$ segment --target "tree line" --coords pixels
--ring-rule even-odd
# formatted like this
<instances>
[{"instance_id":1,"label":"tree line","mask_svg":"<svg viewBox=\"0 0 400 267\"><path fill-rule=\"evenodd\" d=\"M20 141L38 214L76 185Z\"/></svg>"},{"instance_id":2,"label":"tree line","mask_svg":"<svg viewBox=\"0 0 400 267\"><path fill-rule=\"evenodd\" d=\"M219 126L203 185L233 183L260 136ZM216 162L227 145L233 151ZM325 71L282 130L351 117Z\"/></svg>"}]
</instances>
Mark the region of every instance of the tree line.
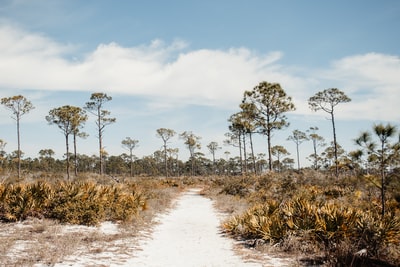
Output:
<instances>
[{"instance_id":1,"label":"tree line","mask_svg":"<svg viewBox=\"0 0 400 267\"><path fill-rule=\"evenodd\" d=\"M67 105L50 110L45 119L51 125L57 126L63 134L66 149L65 160L59 160L56 166L63 165L69 178L72 164L75 176L80 171L96 171L102 175L114 172L131 174L131 176L141 174L170 176L179 174L198 175L254 172L261 173L267 170L281 171L294 168L295 160L289 157L289 153L283 145L273 143L273 134L277 131L287 128L290 124L285 114L295 110L295 106L291 98L278 83L262 81L251 90L244 92L242 101L238 104L239 110L228 118L229 126L224 143L238 148L238 156L229 157L229 152L225 152L226 158L215 159L215 153L222 147L216 142L210 142L207 146L213 160L206 159L201 151L201 137L187 130L179 135L191 155L186 163L179 160L179 150L168 146L170 139L178 134L172 129L162 128L156 129L156 136L162 140L162 151L156 151L153 155L138 159L133 152L140 141L128 137L120 142L129 153L118 156L109 156L104 148L103 137L106 127L116 122L116 118L111 117L111 112L104 107L113 98L104 93L93 93L83 107L78 107ZM382 124L372 125L373 134L366 132L353 140L361 149L346 153L337 141L335 121L335 112L339 105L352 101L345 93L336 88L330 88L318 92L307 100L311 111L322 111L328 113L332 126L332 141L327 144L324 138L318 134L318 126L311 126L306 132L296 129L286 139L295 142L297 167L300 170L300 145L305 141L312 141L313 153L307 157L312 163L312 168L331 170L337 178L342 170L360 170L368 172L379 170L381 179L380 184L384 184L385 173L399 165L399 133L396 127L390 124ZM2 166L12 167L15 161L18 177L21 177L22 152L20 138L20 119L34 108L31 102L21 95L1 99L1 104L11 111L11 118L17 122L17 150L7 155L4 151L6 141L0 140ZM83 130L89 114L94 117L96 126L99 152L97 158L77 154L77 138L86 138L87 134ZM267 149L266 153L254 155L253 137L256 133L266 137ZM57 160L51 158L55 154L50 148L39 151L40 158L36 161L56 164ZM73 144L73 153L70 152L70 137ZM326 148L321 153L321 148Z\"/></svg>"}]
</instances>

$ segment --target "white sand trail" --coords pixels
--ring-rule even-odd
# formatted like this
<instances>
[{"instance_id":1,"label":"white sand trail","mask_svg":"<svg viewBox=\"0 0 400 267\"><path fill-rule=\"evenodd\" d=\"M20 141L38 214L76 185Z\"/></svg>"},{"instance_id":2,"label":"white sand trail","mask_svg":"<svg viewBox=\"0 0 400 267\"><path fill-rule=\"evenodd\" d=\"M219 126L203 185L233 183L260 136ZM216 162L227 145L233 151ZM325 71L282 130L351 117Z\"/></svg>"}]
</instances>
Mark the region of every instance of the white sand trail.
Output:
<instances>
[{"instance_id":1,"label":"white sand trail","mask_svg":"<svg viewBox=\"0 0 400 267\"><path fill-rule=\"evenodd\" d=\"M212 204L212 200L199 195L200 189L191 189L180 196L176 201L176 205L169 212L158 217L158 223L151 232L142 232L142 238L131 243L124 243L125 248L122 252L117 243L114 250L112 242L109 249L93 254L78 251L55 265L56 267L83 266L108 266L171 267L250 267L261 266L265 267L278 266L293 266L289 259L272 257L264 254L260 255L255 250L241 249L239 253L235 253L233 240L222 235L220 228L220 220L223 216L217 213ZM99 228L99 232L109 228L114 224L106 224L107 227ZM38 264L34 267L41 267L46 265ZM114 226L112 232L117 231Z\"/></svg>"},{"instance_id":2,"label":"white sand trail","mask_svg":"<svg viewBox=\"0 0 400 267\"><path fill-rule=\"evenodd\" d=\"M160 224L155 227L151 239L144 243L141 251L126 263L126 266L144 266L149 267L164 266L171 266L200 267L205 266L209 267L214 266L262 266L261 264L246 262L238 255L234 253L232 240L223 237L220 233L218 216L212 205L212 201L198 194L199 189L191 189L180 197L177 201L177 205L170 213L166 214L160 218Z\"/></svg>"}]
</instances>

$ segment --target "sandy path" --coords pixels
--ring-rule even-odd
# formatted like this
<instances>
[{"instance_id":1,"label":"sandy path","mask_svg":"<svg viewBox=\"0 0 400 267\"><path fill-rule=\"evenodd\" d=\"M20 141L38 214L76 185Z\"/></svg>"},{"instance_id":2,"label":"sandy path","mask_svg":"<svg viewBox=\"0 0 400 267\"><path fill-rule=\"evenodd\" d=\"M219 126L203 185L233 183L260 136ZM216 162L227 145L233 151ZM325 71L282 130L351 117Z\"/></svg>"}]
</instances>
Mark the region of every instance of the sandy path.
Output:
<instances>
[{"instance_id":1,"label":"sandy path","mask_svg":"<svg viewBox=\"0 0 400 267\"><path fill-rule=\"evenodd\" d=\"M205 266L262 266L261 264L246 262L239 256L233 252L233 243L230 239L223 237L220 233L218 216L212 205L212 201L198 194L199 189L191 189L180 197L177 201L177 205L170 213L166 214L160 218L160 224L155 227L151 238L143 243L139 252L125 264L128 266L145 266L149 267L162 266L194 266L198 267Z\"/></svg>"}]
</instances>

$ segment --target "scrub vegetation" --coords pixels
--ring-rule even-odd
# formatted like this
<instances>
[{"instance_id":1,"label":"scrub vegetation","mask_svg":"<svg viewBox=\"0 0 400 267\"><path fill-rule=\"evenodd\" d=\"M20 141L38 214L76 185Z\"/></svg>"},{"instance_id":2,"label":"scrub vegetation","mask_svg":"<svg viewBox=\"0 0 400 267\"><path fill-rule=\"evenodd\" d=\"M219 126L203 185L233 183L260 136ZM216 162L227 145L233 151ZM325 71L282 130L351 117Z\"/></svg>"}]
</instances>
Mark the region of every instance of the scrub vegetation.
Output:
<instances>
[{"instance_id":1,"label":"scrub vegetation","mask_svg":"<svg viewBox=\"0 0 400 267\"><path fill-rule=\"evenodd\" d=\"M129 137L119 141L130 154L108 155L103 138L116 120L104 106L113 98L103 93L94 93L83 108L68 105L50 110L46 120L61 129L60 141L65 143L66 156L61 159L54 158L54 151L50 148L44 148L38 152L39 158L24 158L20 116L34 110L33 104L23 96L2 98L1 103L12 112L11 116L17 123L18 150L6 153L6 140L0 139L0 217L2 232L0 239L0 253L10 257L3 257L4 264L31 265L38 261L51 265L67 255L54 253L46 256L44 252L31 253L38 244L49 251L54 251L61 245L66 253L84 245L96 251L103 239L92 235L74 235L75 248L67 235L51 234L51 230L61 225L101 226L105 222L112 222L124 227L129 236L133 236L151 222L155 215L169 207L176 195L190 186L203 187L202 193L215 199L217 208L232 215L222 223L223 231L247 245L268 252L295 254L299 265L338 266L400 266L400 135L396 126L390 123L377 123L357 137L350 137L360 149L346 152L338 143L334 111L352 100L337 88L324 89L308 99L312 111L324 111L330 114L333 136L331 143L318 134L318 127L311 124L307 130L295 129L288 138L296 144L296 166L285 147L274 142L274 133L291 125L285 113L296 111L291 98L278 83L260 82L253 90L245 91L237 112L227 118L229 125L224 144L236 148L237 156L225 151L225 158L216 159L216 152L223 148L215 141L206 145L213 157L209 160L201 151L201 137L189 130L178 134L173 129L161 128L155 130L155 137L159 137L161 149L148 156L136 157L134 151L140 141ZM25 244L26 252L33 257L24 260L14 256L19 253L10 251L18 243L17 232L8 230L9 226L32 222L31 232L47 234L48 241L36 238L32 246ZM77 138L87 138L84 128L88 118L86 111L92 114L98 130L99 155L78 154ZM185 162L179 159L179 149L171 146L171 138L176 135L189 151L190 157ZM266 137L267 149L263 154L254 154L253 136L258 134ZM301 155L301 144L310 140L314 149L312 155ZM300 155L310 161L310 167L300 167ZM73 142L73 153L70 152L70 137ZM24 231L22 239L29 236Z\"/></svg>"}]
</instances>

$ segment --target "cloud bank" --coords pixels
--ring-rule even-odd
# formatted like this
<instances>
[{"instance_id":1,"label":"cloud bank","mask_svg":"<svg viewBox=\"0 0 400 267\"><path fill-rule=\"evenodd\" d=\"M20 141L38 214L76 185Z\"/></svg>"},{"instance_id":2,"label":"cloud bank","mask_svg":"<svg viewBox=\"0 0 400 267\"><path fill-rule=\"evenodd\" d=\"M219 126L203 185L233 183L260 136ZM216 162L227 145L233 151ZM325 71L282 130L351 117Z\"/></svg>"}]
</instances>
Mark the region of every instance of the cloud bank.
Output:
<instances>
[{"instance_id":1,"label":"cloud bank","mask_svg":"<svg viewBox=\"0 0 400 267\"><path fill-rule=\"evenodd\" d=\"M101 44L94 50L81 55L78 51L79 45L60 44L45 36L8 26L0 26L0 90L18 89L98 91L143 96L153 100L155 105L165 106L183 104L209 105L229 108L237 107L245 90L251 90L259 81L279 82L289 95L293 96L299 114L312 115L308 108L307 99L318 91L335 86L345 92L354 100L349 104L343 105L342 111L339 115L343 118L358 119L399 120L399 110L397 101L400 97L400 58L395 56L376 53L349 56L335 61L324 69L313 70L303 69L297 66L285 66L279 63L284 54L278 51L262 54L243 48L233 48L226 50L215 50L209 49L191 50L184 41L176 41L168 45L157 39L149 44L130 47L122 47L117 43Z\"/></svg>"}]
</instances>

